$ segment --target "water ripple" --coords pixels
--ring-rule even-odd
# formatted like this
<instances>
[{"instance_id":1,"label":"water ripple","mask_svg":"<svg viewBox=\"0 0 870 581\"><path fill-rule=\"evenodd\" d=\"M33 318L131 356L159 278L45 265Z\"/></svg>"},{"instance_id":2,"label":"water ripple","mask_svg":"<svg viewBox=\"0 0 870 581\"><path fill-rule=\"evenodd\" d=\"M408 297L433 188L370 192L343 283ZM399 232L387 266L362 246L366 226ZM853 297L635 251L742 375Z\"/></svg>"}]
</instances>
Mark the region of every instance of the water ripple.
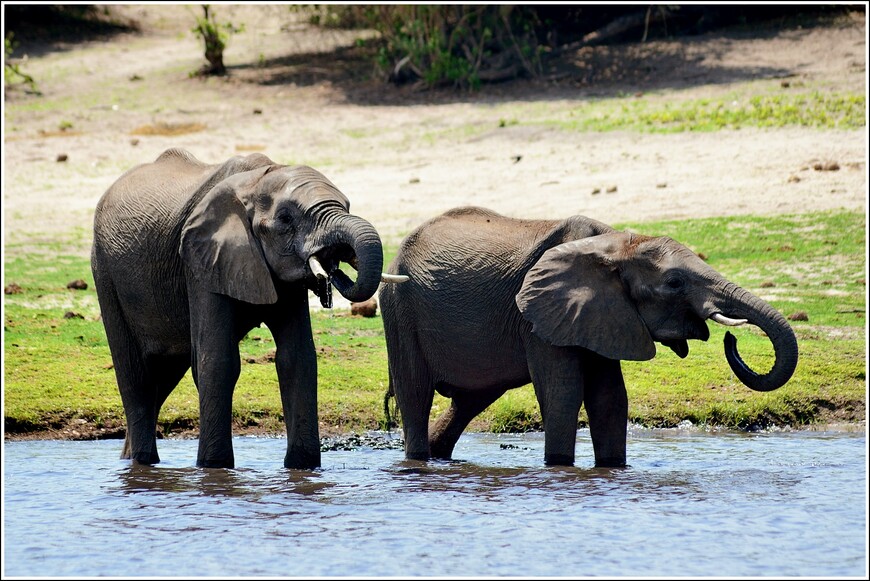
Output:
<instances>
[{"instance_id":1,"label":"water ripple","mask_svg":"<svg viewBox=\"0 0 870 581\"><path fill-rule=\"evenodd\" d=\"M321 469L306 472L282 469L284 438L236 438L237 470L195 469L196 441L160 441L162 465L138 468L117 459L118 442L4 442L4 576L584 576L858 576L866 574L866 437L855 433L788 432L764 434L707 433L689 430L632 430L629 441L630 467L618 470L592 468L588 431L579 432L577 467L544 467L542 434L510 435L466 434L457 446L457 461L421 463L403 460L401 451L362 449L326 451Z\"/></svg>"}]
</instances>

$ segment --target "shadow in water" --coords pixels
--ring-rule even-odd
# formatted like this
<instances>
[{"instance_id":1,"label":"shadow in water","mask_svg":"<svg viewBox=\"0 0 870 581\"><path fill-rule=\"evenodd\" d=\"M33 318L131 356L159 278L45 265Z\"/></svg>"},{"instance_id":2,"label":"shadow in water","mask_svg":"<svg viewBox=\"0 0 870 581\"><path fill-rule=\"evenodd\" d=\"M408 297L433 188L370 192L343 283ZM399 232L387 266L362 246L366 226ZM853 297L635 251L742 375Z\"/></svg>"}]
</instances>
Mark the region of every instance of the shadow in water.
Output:
<instances>
[{"instance_id":1,"label":"shadow in water","mask_svg":"<svg viewBox=\"0 0 870 581\"><path fill-rule=\"evenodd\" d=\"M317 471L284 470L266 473L250 469L180 468L166 468L138 465L131 465L119 472L117 491L126 494L151 493L190 493L203 496L249 498L247 497L286 493L304 496L314 496L335 485L323 480Z\"/></svg>"},{"instance_id":2,"label":"shadow in water","mask_svg":"<svg viewBox=\"0 0 870 581\"><path fill-rule=\"evenodd\" d=\"M390 469L399 491L405 493L452 492L497 497L512 493L532 493L574 491L581 493L593 492L597 493L604 489L618 486L631 472L626 468L584 468L567 466L523 467L482 466L474 463L459 460L422 462L404 459Z\"/></svg>"}]
</instances>

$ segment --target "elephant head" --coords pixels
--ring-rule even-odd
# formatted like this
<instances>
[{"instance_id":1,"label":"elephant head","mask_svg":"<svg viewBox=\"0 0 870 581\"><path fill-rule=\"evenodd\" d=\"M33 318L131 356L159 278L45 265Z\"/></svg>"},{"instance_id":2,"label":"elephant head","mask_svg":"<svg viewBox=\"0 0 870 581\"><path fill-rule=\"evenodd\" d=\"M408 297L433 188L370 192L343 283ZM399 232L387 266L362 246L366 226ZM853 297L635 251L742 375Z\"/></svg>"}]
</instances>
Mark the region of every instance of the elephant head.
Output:
<instances>
[{"instance_id":1,"label":"elephant head","mask_svg":"<svg viewBox=\"0 0 870 581\"><path fill-rule=\"evenodd\" d=\"M682 358L688 354L688 339L708 340L707 319L726 325L754 324L766 333L775 349L775 363L767 373L758 374L743 362L736 348L736 340L730 332L725 335L725 357L741 382L756 391L770 391L782 386L790 379L798 362L798 347L794 333L784 317L764 301L725 279L688 248L667 237L649 237L623 232L614 232L565 243L546 251L527 273L515 302L538 336L557 346L581 346L611 359L646 360L655 356L654 340L668 346Z\"/></svg>"},{"instance_id":2,"label":"elephant head","mask_svg":"<svg viewBox=\"0 0 870 581\"><path fill-rule=\"evenodd\" d=\"M218 183L196 202L183 226L180 252L190 270L212 291L254 304L271 304L277 300L276 282L304 282L318 294L324 306L331 306L331 283L351 302L365 301L376 292L380 281L383 257L380 237L371 223L349 213L349 201L328 179L310 167L270 165L234 175ZM347 262L358 271L354 282L339 268L340 262Z\"/></svg>"}]
</instances>

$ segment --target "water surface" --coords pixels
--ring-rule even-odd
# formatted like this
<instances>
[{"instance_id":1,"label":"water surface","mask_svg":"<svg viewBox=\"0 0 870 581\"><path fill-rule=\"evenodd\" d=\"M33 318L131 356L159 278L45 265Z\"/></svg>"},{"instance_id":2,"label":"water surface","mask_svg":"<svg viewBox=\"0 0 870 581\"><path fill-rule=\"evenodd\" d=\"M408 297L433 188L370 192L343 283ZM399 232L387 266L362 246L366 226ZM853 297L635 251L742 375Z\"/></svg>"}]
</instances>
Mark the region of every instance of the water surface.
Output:
<instances>
[{"instance_id":1,"label":"water surface","mask_svg":"<svg viewBox=\"0 0 870 581\"><path fill-rule=\"evenodd\" d=\"M195 469L196 440L160 440L161 465L139 468L119 459L120 441L37 441L4 443L4 576L746 576L865 576L867 572L866 434L833 432L711 433L695 430L630 430L628 469L594 469L588 430L578 432L576 468L544 467L542 434L508 435L464 434L451 462L406 462L400 450L361 449L323 453L323 468L309 472L283 469L284 438L234 438L237 469Z\"/></svg>"}]
</instances>

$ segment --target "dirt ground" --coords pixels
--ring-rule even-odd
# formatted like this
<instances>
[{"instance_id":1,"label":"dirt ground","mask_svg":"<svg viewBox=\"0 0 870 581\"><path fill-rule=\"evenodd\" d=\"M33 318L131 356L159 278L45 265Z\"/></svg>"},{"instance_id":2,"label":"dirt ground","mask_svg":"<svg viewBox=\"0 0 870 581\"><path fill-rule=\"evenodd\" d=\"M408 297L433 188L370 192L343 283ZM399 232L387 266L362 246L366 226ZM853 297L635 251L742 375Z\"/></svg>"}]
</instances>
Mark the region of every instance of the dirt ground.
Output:
<instances>
[{"instance_id":1,"label":"dirt ground","mask_svg":"<svg viewBox=\"0 0 870 581\"><path fill-rule=\"evenodd\" d=\"M627 98L686 99L727 95L755 80L771 86L817 86L822 90L866 91L867 26L863 14L839 17L820 26L774 24L749 30L730 29L697 36L583 49L563 56L545 78L492 85L476 93L416 92L369 78L372 66L354 56L352 45L359 32L316 30L279 6L220 6L220 17L246 28L232 37L225 54L229 77L203 80L187 76L204 62L197 41L189 31L194 13L190 6L116 6L142 27L142 32L52 51L32 45L22 68L38 80L41 97L17 91L6 92L3 187L5 243L23 241L55 229L90 228L91 213L101 193L128 167L155 159L166 147L185 147L205 162L220 162L233 155L261 151L281 163L304 163L321 170L350 197L353 212L371 220L386 239L397 239L426 219L457 205L477 204L517 217L561 217L581 213L608 223L739 214L795 213L836 208L864 209L867 190L867 132L798 128L656 135L620 132L590 134L511 122L535 105L561 111L604 95L629 94ZM836 161L839 171L816 171L814 165ZM146 134L155 127L184 132L178 135Z\"/></svg>"},{"instance_id":2,"label":"dirt ground","mask_svg":"<svg viewBox=\"0 0 870 581\"><path fill-rule=\"evenodd\" d=\"M168 147L185 147L201 160L213 163L259 150L278 162L308 164L325 173L351 200L351 211L371 221L386 241L397 241L424 220L458 205L481 205L515 217L558 218L580 213L610 223L731 215L797 213L843 208L867 211L867 131L800 128L647 134L632 132L582 133L522 123L524 116L553 110L555 116L605 96L662 101L745 95L751 86L764 93L815 86L821 91L867 92L867 36L865 15L840 16L815 25L778 22L749 29L733 28L690 37L587 48L563 54L542 77L487 86L477 92L423 91L389 85L372 75L372 65L361 59L353 43L364 31L317 30L281 6L218 6L220 18L245 27L232 37L225 53L228 77L203 79L188 75L204 63L199 43L190 32L196 7L154 4L113 6L120 16L138 21L142 31L86 43L24 46L15 55L28 54L20 66L37 81L41 95L28 94L21 86L6 90L4 102L3 189L4 253L47 239L69 240L74 251L88 253L93 209L103 191L129 167L153 160Z\"/></svg>"}]
</instances>

